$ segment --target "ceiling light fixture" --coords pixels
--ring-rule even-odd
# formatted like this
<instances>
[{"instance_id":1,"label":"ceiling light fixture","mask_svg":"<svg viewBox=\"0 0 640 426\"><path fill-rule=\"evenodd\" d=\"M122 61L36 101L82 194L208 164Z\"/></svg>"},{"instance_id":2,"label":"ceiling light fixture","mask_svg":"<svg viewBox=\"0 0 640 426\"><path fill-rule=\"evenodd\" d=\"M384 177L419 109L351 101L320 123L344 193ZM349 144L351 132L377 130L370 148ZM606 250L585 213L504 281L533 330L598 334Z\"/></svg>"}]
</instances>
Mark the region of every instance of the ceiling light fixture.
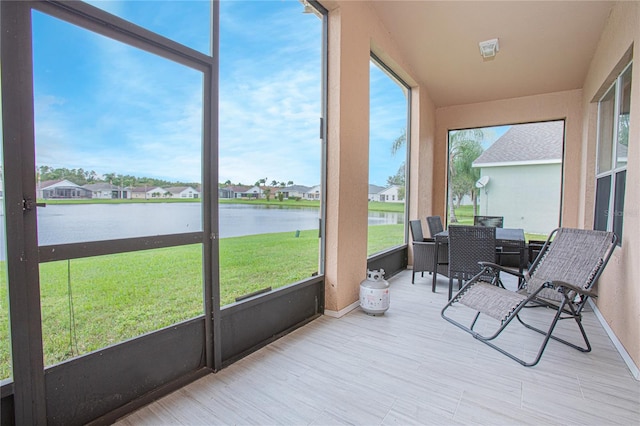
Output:
<instances>
[{"instance_id":1,"label":"ceiling light fixture","mask_svg":"<svg viewBox=\"0 0 640 426\"><path fill-rule=\"evenodd\" d=\"M499 43L497 38L488 40L479 43L480 52L484 60L486 60L494 58L499 50Z\"/></svg>"}]
</instances>

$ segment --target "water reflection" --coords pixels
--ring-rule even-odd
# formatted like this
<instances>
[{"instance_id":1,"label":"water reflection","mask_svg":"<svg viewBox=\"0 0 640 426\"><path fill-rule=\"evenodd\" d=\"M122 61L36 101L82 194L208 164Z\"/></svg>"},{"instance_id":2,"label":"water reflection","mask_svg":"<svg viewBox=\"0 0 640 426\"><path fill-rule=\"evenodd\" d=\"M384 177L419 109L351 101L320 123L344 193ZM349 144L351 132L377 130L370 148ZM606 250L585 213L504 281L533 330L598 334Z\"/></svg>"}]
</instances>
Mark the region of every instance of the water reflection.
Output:
<instances>
[{"instance_id":1,"label":"water reflection","mask_svg":"<svg viewBox=\"0 0 640 426\"><path fill-rule=\"evenodd\" d=\"M40 245L47 245L126 238L202 231L201 203L132 203L130 204L94 204L50 205L38 209L38 236ZM271 206L235 204L222 204L219 209L220 238L267 233L318 229L319 210L315 208L289 208L275 205ZM403 213L385 212L369 212L369 225L399 224L403 223Z\"/></svg>"}]
</instances>

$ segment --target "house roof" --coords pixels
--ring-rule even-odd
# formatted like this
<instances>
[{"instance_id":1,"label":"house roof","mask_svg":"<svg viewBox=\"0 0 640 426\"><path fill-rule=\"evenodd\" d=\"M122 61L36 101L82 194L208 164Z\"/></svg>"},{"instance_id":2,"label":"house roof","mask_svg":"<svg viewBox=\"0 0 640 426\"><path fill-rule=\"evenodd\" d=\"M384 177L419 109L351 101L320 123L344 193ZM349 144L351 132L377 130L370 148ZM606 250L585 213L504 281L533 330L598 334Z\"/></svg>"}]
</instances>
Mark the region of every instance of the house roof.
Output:
<instances>
[{"instance_id":1,"label":"house roof","mask_svg":"<svg viewBox=\"0 0 640 426\"><path fill-rule=\"evenodd\" d=\"M287 192L296 192L305 193L312 189L309 187L301 185L291 185L293 186L282 187L284 188L279 188L279 191Z\"/></svg>"},{"instance_id":2,"label":"house roof","mask_svg":"<svg viewBox=\"0 0 640 426\"><path fill-rule=\"evenodd\" d=\"M65 186L69 186L78 187L80 186L66 179L58 179L56 180L51 180L41 181L39 184L39 189L43 189L54 186L60 187Z\"/></svg>"},{"instance_id":3,"label":"house roof","mask_svg":"<svg viewBox=\"0 0 640 426\"><path fill-rule=\"evenodd\" d=\"M497 140L473 162L473 167L488 167L494 165L498 165L530 163L551 163L561 161L564 135L564 121L554 121L552 122L531 123L512 126L504 135Z\"/></svg>"},{"instance_id":4,"label":"house roof","mask_svg":"<svg viewBox=\"0 0 640 426\"><path fill-rule=\"evenodd\" d=\"M381 192L387 188L385 187L379 186L377 185L369 184L368 194L376 194Z\"/></svg>"},{"instance_id":5,"label":"house roof","mask_svg":"<svg viewBox=\"0 0 640 426\"><path fill-rule=\"evenodd\" d=\"M104 182L106 183L102 183L86 184L81 187L88 189L92 191L103 191L105 190L110 191L117 188L117 187L111 184Z\"/></svg>"},{"instance_id":6,"label":"house roof","mask_svg":"<svg viewBox=\"0 0 640 426\"><path fill-rule=\"evenodd\" d=\"M252 188L252 186L240 185L230 185L225 187L225 189L227 189L233 192L238 193L242 193Z\"/></svg>"},{"instance_id":7,"label":"house roof","mask_svg":"<svg viewBox=\"0 0 640 426\"><path fill-rule=\"evenodd\" d=\"M191 189L195 191L195 189L189 186L179 186L175 187L170 187L164 188L164 190L173 194L177 194L182 192L188 189Z\"/></svg>"}]
</instances>

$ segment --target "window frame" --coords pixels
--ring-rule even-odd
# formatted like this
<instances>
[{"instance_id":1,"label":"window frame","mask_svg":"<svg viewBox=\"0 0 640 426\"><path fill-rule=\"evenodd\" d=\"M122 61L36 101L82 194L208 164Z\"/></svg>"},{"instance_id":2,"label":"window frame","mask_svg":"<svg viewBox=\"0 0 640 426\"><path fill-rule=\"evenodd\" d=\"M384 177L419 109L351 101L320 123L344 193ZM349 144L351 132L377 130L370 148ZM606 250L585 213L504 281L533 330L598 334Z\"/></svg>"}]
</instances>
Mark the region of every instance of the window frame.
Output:
<instances>
[{"instance_id":1,"label":"window frame","mask_svg":"<svg viewBox=\"0 0 640 426\"><path fill-rule=\"evenodd\" d=\"M411 131L411 116L412 94L412 87L404 80L392 69L374 52L370 50L369 62L375 64L382 72L386 74L397 84L406 90L406 125L405 146L406 150L405 157L405 183L404 212L404 242L398 245L388 247L379 252L368 255L369 260L389 250L402 246L407 246L409 239L409 229L408 225L409 219L410 201L408 196L410 193L410 171ZM390 196L380 195L388 200Z\"/></svg>"},{"instance_id":2,"label":"window frame","mask_svg":"<svg viewBox=\"0 0 640 426\"><path fill-rule=\"evenodd\" d=\"M611 231L616 232L618 238L617 243L620 247L622 243L624 206L627 163L619 164L619 121L624 88L622 81L628 71L630 79L633 61L629 61L616 76L612 83L608 86L597 102L597 130L596 153L593 202L594 208L593 229ZM613 91L613 120L611 124L611 134L606 137L611 137L611 141L604 141L601 130L607 117L602 116L603 111L601 105ZM609 163L606 170L600 171L600 156L603 144L610 142L603 148L611 151L606 153ZM601 187L601 189L608 189L608 191L598 191L598 185L608 179L608 188ZM605 192L608 200L599 200L598 195L605 196ZM619 184L624 185L620 191ZM599 208L603 206L607 206L605 209ZM604 213L605 218L601 218Z\"/></svg>"}]
</instances>

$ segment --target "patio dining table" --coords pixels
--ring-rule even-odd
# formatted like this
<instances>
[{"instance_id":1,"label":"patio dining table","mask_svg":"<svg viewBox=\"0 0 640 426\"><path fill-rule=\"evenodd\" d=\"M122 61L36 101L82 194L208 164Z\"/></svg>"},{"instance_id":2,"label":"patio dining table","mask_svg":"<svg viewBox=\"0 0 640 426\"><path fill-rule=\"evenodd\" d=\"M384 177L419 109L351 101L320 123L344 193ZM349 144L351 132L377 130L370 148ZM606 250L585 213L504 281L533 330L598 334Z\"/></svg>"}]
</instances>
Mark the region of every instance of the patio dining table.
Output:
<instances>
[{"instance_id":1,"label":"patio dining table","mask_svg":"<svg viewBox=\"0 0 640 426\"><path fill-rule=\"evenodd\" d=\"M523 229L517 228L496 228L496 248L497 254L505 254L519 252L519 263L518 267L521 275L523 273L526 263L525 235ZM438 257L440 244L448 244L448 230L444 230L434 236L435 243L434 258L434 268L436 271L439 264L446 264ZM432 291L435 292L437 276L435 272L432 275ZM519 279L519 286L522 282L522 279ZM504 251L497 251L500 249Z\"/></svg>"}]
</instances>

